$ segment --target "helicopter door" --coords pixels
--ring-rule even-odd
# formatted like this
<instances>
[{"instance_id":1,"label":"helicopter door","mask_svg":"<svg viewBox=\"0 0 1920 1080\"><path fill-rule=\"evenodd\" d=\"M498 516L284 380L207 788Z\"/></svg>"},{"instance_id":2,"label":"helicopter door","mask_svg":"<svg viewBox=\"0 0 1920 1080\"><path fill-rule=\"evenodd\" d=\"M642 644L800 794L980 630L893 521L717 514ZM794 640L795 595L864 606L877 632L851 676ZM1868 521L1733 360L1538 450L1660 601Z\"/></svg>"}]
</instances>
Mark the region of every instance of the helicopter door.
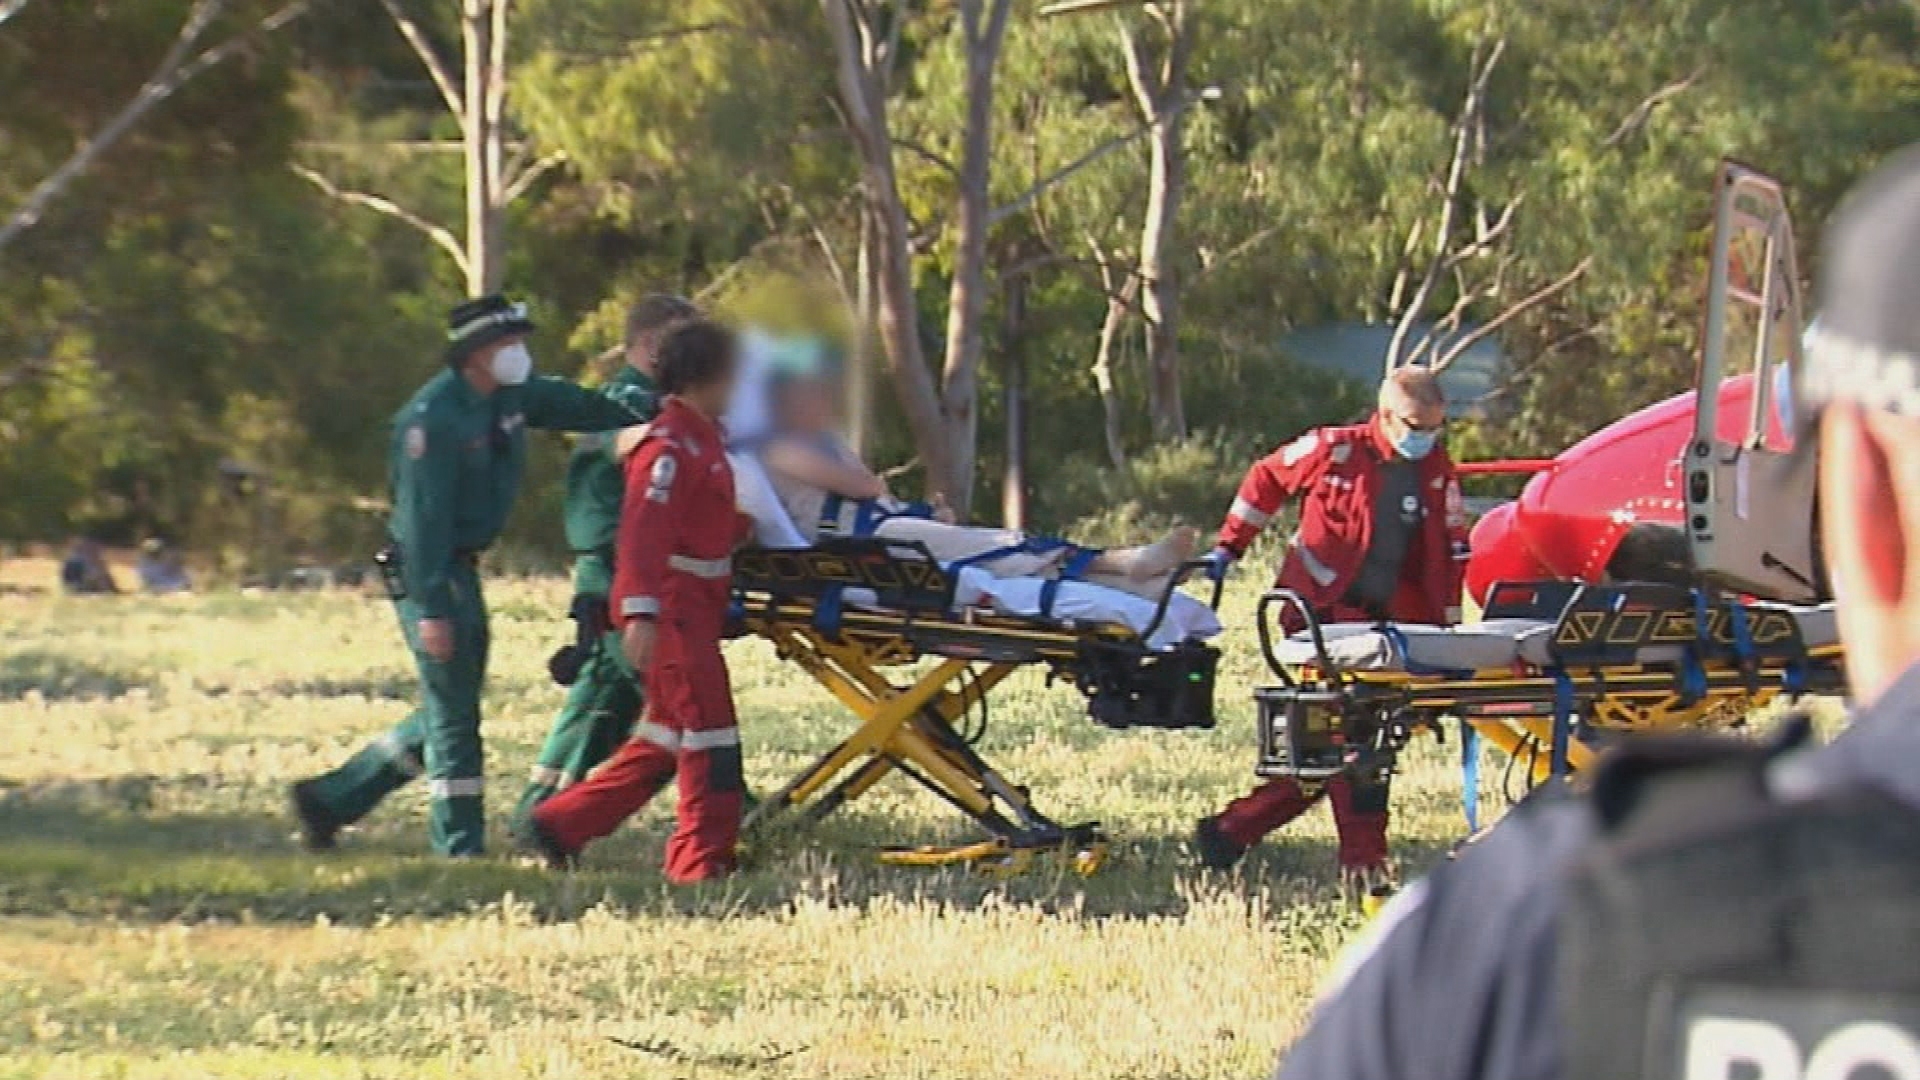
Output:
<instances>
[{"instance_id":1,"label":"helicopter door","mask_svg":"<svg viewBox=\"0 0 1920 1080\"><path fill-rule=\"evenodd\" d=\"M1815 469L1793 463L1792 381L1802 349L1800 290L1792 230L1781 188L1775 180L1735 163L1722 163L1718 179L1706 325L1698 376L1694 435L1685 453L1688 532L1696 565L1708 582L1733 590L1791 603L1821 600L1814 539ZM1752 377L1748 386L1727 385L1744 374ZM1723 408L1745 414L1722 417Z\"/></svg>"}]
</instances>

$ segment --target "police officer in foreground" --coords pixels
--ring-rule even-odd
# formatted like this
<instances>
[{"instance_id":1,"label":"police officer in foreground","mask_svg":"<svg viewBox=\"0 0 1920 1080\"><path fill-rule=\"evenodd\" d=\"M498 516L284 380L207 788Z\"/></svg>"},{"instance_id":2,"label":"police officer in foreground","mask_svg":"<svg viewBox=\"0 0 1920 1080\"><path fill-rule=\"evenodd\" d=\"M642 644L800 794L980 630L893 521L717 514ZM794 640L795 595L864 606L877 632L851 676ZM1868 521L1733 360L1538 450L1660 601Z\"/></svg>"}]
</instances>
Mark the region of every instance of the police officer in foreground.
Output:
<instances>
[{"instance_id":1,"label":"police officer in foreground","mask_svg":"<svg viewBox=\"0 0 1920 1080\"><path fill-rule=\"evenodd\" d=\"M620 517L624 484L623 468L602 438L586 438L575 448L567 468L564 528L575 558L573 615L578 639L557 662L556 678L572 676L569 694L541 749L513 817L515 830L522 830L533 808L585 775L627 741L643 706L639 680L626 663L607 606L613 578L615 537ZM652 421L660 410L655 371L659 344L669 330L700 315L693 302L676 295L654 294L643 297L627 314L623 365L600 388L601 394L621 404L640 421Z\"/></svg>"},{"instance_id":2,"label":"police officer in foreground","mask_svg":"<svg viewBox=\"0 0 1920 1080\"><path fill-rule=\"evenodd\" d=\"M1920 1077L1920 511L1920 147L1905 152L1855 191L1828 232L1819 327L1798 380L1799 453L1818 456L1821 524L1857 710L1852 726L1826 749L1732 749L1724 742L1647 742L1602 766L1591 798L1531 799L1479 843L1391 902L1333 982L1308 1032L1283 1060L1279 1076L1301 1080L1630 1080L1641 1077L1774 1080Z\"/></svg>"},{"instance_id":3,"label":"police officer in foreground","mask_svg":"<svg viewBox=\"0 0 1920 1080\"><path fill-rule=\"evenodd\" d=\"M333 771L295 784L291 795L306 845L315 851L332 848L338 831L365 816L387 795L424 771L430 784L432 847L439 855L466 856L483 852L481 701L489 641L488 622L477 569L478 556L500 535L524 472L527 428L596 433L629 427L639 421L624 405L556 377L535 375L525 339L534 328L524 305L491 295L460 304L450 315L446 368L422 387L394 418L389 460L393 499L389 544L381 554L382 569L420 678L425 700L406 720Z\"/></svg>"}]
</instances>

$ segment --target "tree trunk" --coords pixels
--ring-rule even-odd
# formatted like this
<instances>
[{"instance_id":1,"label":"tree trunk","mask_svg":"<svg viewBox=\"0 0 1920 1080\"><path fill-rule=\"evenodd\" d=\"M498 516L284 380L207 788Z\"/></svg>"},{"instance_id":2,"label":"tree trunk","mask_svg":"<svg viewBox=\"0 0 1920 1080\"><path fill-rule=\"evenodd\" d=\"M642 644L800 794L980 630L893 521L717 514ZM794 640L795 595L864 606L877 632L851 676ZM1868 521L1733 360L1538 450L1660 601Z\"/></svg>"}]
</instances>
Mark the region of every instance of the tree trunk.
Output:
<instances>
[{"instance_id":1,"label":"tree trunk","mask_svg":"<svg viewBox=\"0 0 1920 1080\"><path fill-rule=\"evenodd\" d=\"M861 460L866 460L869 448L871 398L871 351L874 329L874 296L871 253L873 241L872 219L863 200L859 210L858 250L856 256L853 323L845 381L846 407L850 445Z\"/></svg>"},{"instance_id":2,"label":"tree trunk","mask_svg":"<svg viewBox=\"0 0 1920 1080\"><path fill-rule=\"evenodd\" d=\"M1088 237L1099 273L1106 306L1098 338L1092 373L1103 407L1103 427L1106 449L1110 464L1117 470L1126 468L1127 459L1122 436L1123 411L1114 378L1113 349L1137 294L1138 278L1128 275L1123 283L1115 280L1113 261L1096 241Z\"/></svg>"},{"instance_id":3,"label":"tree trunk","mask_svg":"<svg viewBox=\"0 0 1920 1080\"><path fill-rule=\"evenodd\" d=\"M978 368L983 347L982 320L986 289L994 76L1012 0L960 0L960 12L967 53L966 114L954 217L956 239L953 277L950 290L941 404L954 474L950 500L963 520L969 514L973 492L978 429Z\"/></svg>"},{"instance_id":4,"label":"tree trunk","mask_svg":"<svg viewBox=\"0 0 1920 1080\"><path fill-rule=\"evenodd\" d=\"M955 501L955 472L937 390L921 344L912 280L909 226L897 185L881 70L887 59L872 27L851 0L821 0L835 48L839 94L850 133L861 161L863 197L873 230L871 255L877 322L894 391L911 430L925 474L928 493Z\"/></svg>"},{"instance_id":5,"label":"tree trunk","mask_svg":"<svg viewBox=\"0 0 1920 1080\"><path fill-rule=\"evenodd\" d=\"M1187 106L1185 82L1190 43L1184 0L1172 0L1157 11L1167 39L1159 71L1150 71L1132 34L1123 23L1121 33L1129 80L1144 123L1152 124L1148 204L1142 223L1138 277L1142 285L1142 308L1148 325L1147 344L1149 413L1156 439L1180 438L1186 434L1179 355L1179 280L1173 257L1177 219L1185 188L1184 119Z\"/></svg>"},{"instance_id":6,"label":"tree trunk","mask_svg":"<svg viewBox=\"0 0 1920 1080\"><path fill-rule=\"evenodd\" d=\"M1007 528L1023 530L1027 528L1028 504L1026 484L1027 418L1025 405L1026 355L1022 342L1026 309L1028 278L1022 275L1009 284L1005 301L1003 360L1004 364L1005 460L1002 499L1002 522Z\"/></svg>"},{"instance_id":7,"label":"tree trunk","mask_svg":"<svg viewBox=\"0 0 1920 1080\"><path fill-rule=\"evenodd\" d=\"M505 92L505 0L464 0L462 23L464 59L464 148L466 183L466 286L470 297L498 291L503 278L501 233L502 207L500 184L502 165L502 122Z\"/></svg>"}]
</instances>

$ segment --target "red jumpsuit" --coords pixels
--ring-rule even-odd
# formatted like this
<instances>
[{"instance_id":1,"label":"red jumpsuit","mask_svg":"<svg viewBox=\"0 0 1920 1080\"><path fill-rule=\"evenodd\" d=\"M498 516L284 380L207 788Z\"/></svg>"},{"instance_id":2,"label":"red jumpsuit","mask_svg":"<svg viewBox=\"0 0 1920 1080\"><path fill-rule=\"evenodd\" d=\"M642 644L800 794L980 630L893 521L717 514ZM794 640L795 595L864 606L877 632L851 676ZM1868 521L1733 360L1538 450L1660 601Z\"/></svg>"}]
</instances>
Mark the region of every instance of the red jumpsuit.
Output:
<instances>
[{"instance_id":1,"label":"red jumpsuit","mask_svg":"<svg viewBox=\"0 0 1920 1080\"><path fill-rule=\"evenodd\" d=\"M720 640L729 600L730 554L740 534L733 479L717 424L675 397L667 400L648 437L628 460L610 606L620 626L639 618L657 621L655 649L643 678L647 710L631 738L601 769L540 805L533 820L550 841L571 853L610 833L677 776L679 793L678 825L666 848L665 870L670 881L686 883L723 876L733 869L745 794L740 742Z\"/></svg>"},{"instance_id":2,"label":"red jumpsuit","mask_svg":"<svg viewBox=\"0 0 1920 1080\"><path fill-rule=\"evenodd\" d=\"M1302 595L1322 621L1370 621L1370 615L1347 599L1370 548L1382 465L1395 458L1376 417L1366 424L1315 429L1255 463L1246 476L1219 533L1218 544L1239 556L1288 501L1300 499L1300 525L1278 574L1277 585ZM1418 462L1419 522L1409 542L1387 615L1395 621L1448 624L1458 622L1466 533L1465 512L1454 467L1442 446ZM1358 784L1344 775L1326 783L1339 833L1339 862L1344 869L1369 869L1387 861L1388 792L1385 784ZM1321 794L1290 778L1275 778L1230 804L1214 823L1220 834L1243 849L1305 812Z\"/></svg>"}]
</instances>

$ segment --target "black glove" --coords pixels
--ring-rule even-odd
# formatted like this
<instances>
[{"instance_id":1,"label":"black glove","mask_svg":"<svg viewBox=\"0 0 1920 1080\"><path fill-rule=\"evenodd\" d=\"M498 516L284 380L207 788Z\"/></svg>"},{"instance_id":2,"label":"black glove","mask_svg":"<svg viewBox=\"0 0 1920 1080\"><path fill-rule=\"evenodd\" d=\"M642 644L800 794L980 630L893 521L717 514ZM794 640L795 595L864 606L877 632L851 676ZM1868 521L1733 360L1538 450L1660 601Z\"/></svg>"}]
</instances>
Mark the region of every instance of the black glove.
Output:
<instances>
[{"instance_id":1,"label":"black glove","mask_svg":"<svg viewBox=\"0 0 1920 1080\"><path fill-rule=\"evenodd\" d=\"M575 624L575 640L555 651L549 660L549 675L555 683L562 686L572 686L612 626L607 597L596 594L576 594L570 606L569 617Z\"/></svg>"}]
</instances>

